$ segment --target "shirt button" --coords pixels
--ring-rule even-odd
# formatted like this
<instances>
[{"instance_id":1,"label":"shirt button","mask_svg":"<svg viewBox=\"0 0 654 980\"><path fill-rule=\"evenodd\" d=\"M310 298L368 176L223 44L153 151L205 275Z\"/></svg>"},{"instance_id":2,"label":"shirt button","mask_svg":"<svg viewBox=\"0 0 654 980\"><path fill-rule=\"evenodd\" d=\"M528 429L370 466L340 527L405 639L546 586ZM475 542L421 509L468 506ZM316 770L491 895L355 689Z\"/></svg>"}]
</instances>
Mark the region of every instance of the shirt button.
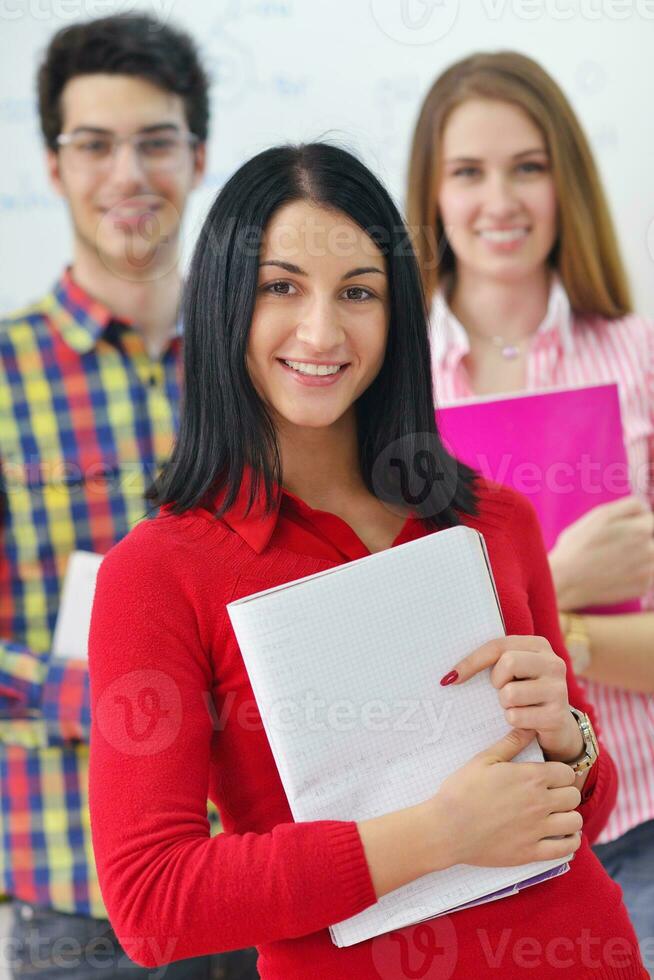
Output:
<instances>
[{"instance_id":1,"label":"shirt button","mask_svg":"<svg viewBox=\"0 0 654 980\"><path fill-rule=\"evenodd\" d=\"M34 916L34 911L32 907L28 905L23 905L20 909L20 915L23 920L31 920Z\"/></svg>"}]
</instances>

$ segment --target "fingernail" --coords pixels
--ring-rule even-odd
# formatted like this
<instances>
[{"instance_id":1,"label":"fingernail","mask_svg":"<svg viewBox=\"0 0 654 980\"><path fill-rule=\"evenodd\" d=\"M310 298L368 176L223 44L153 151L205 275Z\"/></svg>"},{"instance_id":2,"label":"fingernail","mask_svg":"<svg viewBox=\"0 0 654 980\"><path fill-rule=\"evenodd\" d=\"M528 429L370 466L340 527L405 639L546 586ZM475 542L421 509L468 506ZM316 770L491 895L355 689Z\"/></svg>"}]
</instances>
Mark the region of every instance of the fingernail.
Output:
<instances>
[{"instance_id":1,"label":"fingernail","mask_svg":"<svg viewBox=\"0 0 654 980\"><path fill-rule=\"evenodd\" d=\"M447 686L453 683L457 680L459 676L458 671L454 670L447 674L441 679L440 684L442 686Z\"/></svg>"}]
</instances>

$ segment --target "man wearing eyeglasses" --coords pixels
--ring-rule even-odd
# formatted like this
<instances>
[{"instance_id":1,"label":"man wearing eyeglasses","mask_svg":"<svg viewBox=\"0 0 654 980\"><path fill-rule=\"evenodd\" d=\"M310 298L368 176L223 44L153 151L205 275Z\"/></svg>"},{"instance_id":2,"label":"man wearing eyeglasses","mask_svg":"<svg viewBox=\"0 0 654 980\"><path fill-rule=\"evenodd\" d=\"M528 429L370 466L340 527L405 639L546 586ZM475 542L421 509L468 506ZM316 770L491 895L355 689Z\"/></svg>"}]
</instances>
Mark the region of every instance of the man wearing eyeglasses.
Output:
<instances>
[{"instance_id":1,"label":"man wearing eyeglasses","mask_svg":"<svg viewBox=\"0 0 654 980\"><path fill-rule=\"evenodd\" d=\"M147 513L144 492L169 453L177 420L181 362L179 245L181 224L189 196L204 176L209 112L208 81L189 36L142 15L122 15L65 27L50 42L38 75L39 108L50 182L66 203L72 226L73 258L50 293L40 301L0 323L0 789L0 893L11 898L12 924L3 959L12 976L63 979L165 977L169 980L248 980L257 976L254 951L175 962L175 935L164 955L171 965L152 972L138 966L139 950L124 937L120 945L107 920L94 866L87 800L89 733L88 669L84 660L52 656L52 642L65 571L73 551L103 554ZM179 909L180 931L194 909ZM136 716L137 729L148 722Z\"/></svg>"}]
</instances>

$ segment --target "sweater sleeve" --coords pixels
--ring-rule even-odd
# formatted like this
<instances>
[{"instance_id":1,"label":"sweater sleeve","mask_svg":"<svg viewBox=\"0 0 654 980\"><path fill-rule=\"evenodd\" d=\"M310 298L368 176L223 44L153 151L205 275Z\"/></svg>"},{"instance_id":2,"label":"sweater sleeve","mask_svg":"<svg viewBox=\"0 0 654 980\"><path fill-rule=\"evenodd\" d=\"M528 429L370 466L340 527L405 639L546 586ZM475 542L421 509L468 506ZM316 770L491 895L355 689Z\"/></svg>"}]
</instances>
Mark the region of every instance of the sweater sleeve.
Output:
<instances>
[{"instance_id":1,"label":"sweater sleeve","mask_svg":"<svg viewBox=\"0 0 654 980\"><path fill-rule=\"evenodd\" d=\"M88 741L90 722L90 708L88 694L88 671L86 661L54 658L49 650L35 650L11 636L0 637L0 742L6 745L16 745L31 749L65 744L74 741ZM0 591L10 595L16 586L12 582L7 553L5 509L12 489L0 459ZM32 536L35 532L34 526L23 520L20 533ZM20 582L20 588L24 592L27 582Z\"/></svg>"},{"instance_id":2,"label":"sweater sleeve","mask_svg":"<svg viewBox=\"0 0 654 980\"><path fill-rule=\"evenodd\" d=\"M196 587L182 559L163 533L147 527L155 521L141 524L108 554L99 573L90 634L89 653L92 716L89 786L92 837L101 891L112 925L127 954L138 964L151 968L176 960L310 934L357 913L377 901L356 822L324 821L279 824L268 833L224 833L210 837L207 810L211 739L214 732L208 704L213 674Z\"/></svg>"},{"instance_id":3,"label":"sweater sleeve","mask_svg":"<svg viewBox=\"0 0 654 980\"><path fill-rule=\"evenodd\" d=\"M566 662L570 705L589 714L600 743L600 757L588 774L583 788L581 804L579 808L584 820L584 830L592 844L603 828L615 802L618 782L616 769L613 760L602 743L601 730L594 707L588 703L575 676L561 633L554 586L540 527L534 508L526 498L516 494L516 512L514 520L514 530L520 528L520 534L516 536L522 547L530 609L532 613L535 634L548 639L554 651Z\"/></svg>"}]
</instances>

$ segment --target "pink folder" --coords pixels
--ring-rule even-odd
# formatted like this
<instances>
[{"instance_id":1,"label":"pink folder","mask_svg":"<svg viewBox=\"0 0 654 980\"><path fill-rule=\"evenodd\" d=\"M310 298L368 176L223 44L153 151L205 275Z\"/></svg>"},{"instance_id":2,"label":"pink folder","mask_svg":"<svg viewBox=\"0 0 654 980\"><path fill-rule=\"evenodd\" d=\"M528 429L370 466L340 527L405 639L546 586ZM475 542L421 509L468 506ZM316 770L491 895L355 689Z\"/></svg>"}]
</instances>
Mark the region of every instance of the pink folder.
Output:
<instances>
[{"instance_id":1,"label":"pink folder","mask_svg":"<svg viewBox=\"0 0 654 980\"><path fill-rule=\"evenodd\" d=\"M530 499L539 516L547 550L551 548L562 530L597 505L627 496L631 491L617 384L607 384L514 395L509 397L476 399L437 409L436 420L442 437L452 453L490 479L517 489ZM607 613L639 611L641 602L635 601L593 611Z\"/></svg>"}]
</instances>

